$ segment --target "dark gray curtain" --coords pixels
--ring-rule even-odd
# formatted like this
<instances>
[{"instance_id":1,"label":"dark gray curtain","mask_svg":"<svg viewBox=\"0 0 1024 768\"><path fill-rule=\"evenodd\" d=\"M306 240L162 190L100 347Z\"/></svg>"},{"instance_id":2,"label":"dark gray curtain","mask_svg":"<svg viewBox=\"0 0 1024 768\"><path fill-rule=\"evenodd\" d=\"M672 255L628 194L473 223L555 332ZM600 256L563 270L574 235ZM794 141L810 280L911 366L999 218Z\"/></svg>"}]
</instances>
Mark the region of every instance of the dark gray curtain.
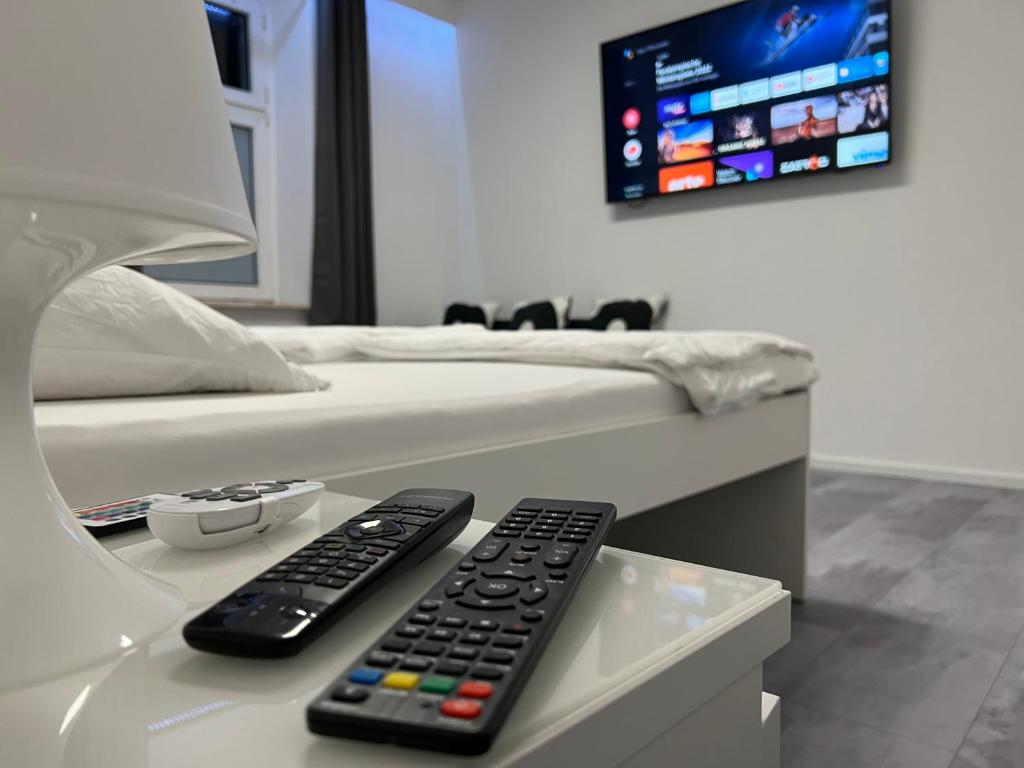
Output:
<instances>
[{"instance_id":1,"label":"dark gray curtain","mask_svg":"<svg viewBox=\"0 0 1024 768\"><path fill-rule=\"evenodd\" d=\"M309 321L314 324L376 324L372 198L370 113L365 0L318 0L318 31L315 211L312 304Z\"/></svg>"}]
</instances>

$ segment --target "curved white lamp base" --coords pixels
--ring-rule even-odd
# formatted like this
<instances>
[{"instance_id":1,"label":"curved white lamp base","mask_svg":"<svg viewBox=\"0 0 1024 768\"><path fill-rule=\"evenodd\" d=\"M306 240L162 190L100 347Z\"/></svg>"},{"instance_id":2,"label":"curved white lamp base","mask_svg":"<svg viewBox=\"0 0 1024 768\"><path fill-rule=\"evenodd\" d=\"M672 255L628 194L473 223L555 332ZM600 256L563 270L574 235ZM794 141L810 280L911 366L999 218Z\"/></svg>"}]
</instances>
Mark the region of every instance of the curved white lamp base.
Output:
<instances>
[{"instance_id":1,"label":"curved white lamp base","mask_svg":"<svg viewBox=\"0 0 1024 768\"><path fill-rule=\"evenodd\" d=\"M35 430L31 381L31 351L36 328L51 299L71 280L97 268L122 261L145 261L148 254L185 247L191 242L219 243L242 252L252 249L237 238L214 233L174 220L161 220L151 215L0 196L0 490L0 603L4 612L0 659L0 692L35 684L111 658L140 641L153 638L178 620L186 606L170 587L147 578L108 553L72 516L53 482L42 455Z\"/></svg>"}]
</instances>

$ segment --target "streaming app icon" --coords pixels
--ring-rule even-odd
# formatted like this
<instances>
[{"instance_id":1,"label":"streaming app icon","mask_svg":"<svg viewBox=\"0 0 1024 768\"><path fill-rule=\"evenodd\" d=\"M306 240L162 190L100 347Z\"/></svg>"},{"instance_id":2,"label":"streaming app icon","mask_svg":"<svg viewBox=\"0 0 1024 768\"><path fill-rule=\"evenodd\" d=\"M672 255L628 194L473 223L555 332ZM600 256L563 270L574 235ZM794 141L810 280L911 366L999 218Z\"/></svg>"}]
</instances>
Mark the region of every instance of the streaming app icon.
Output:
<instances>
[{"instance_id":1,"label":"streaming app icon","mask_svg":"<svg viewBox=\"0 0 1024 768\"><path fill-rule=\"evenodd\" d=\"M770 80L766 79L744 83L739 86L740 94L740 100L742 104L748 104L768 100L771 96Z\"/></svg>"},{"instance_id":2,"label":"streaming app icon","mask_svg":"<svg viewBox=\"0 0 1024 768\"><path fill-rule=\"evenodd\" d=\"M715 182L714 173L714 162L706 161L665 168L659 172L659 189L662 194L668 194L695 190L713 186Z\"/></svg>"},{"instance_id":3,"label":"streaming app icon","mask_svg":"<svg viewBox=\"0 0 1024 768\"><path fill-rule=\"evenodd\" d=\"M688 106L688 100L686 96L681 96L672 98L660 100L657 105L658 111L658 115L660 122L664 123L686 117L689 111Z\"/></svg>"},{"instance_id":4,"label":"streaming app icon","mask_svg":"<svg viewBox=\"0 0 1024 768\"><path fill-rule=\"evenodd\" d=\"M772 77L771 82L772 97L777 98L800 93L802 90L803 79L801 71Z\"/></svg>"},{"instance_id":5,"label":"streaming app icon","mask_svg":"<svg viewBox=\"0 0 1024 768\"><path fill-rule=\"evenodd\" d=\"M874 55L874 73L876 76L880 76L889 74L890 64L890 57L888 52L881 52Z\"/></svg>"},{"instance_id":6,"label":"streaming app icon","mask_svg":"<svg viewBox=\"0 0 1024 768\"><path fill-rule=\"evenodd\" d=\"M889 158L889 132L881 132L857 137L839 139L837 146L838 164L840 168L845 168L886 162Z\"/></svg>"},{"instance_id":7,"label":"streaming app icon","mask_svg":"<svg viewBox=\"0 0 1024 768\"><path fill-rule=\"evenodd\" d=\"M835 86L838 82L838 69L836 63L804 70L803 76L804 82L804 89L807 91Z\"/></svg>"},{"instance_id":8,"label":"streaming app icon","mask_svg":"<svg viewBox=\"0 0 1024 768\"><path fill-rule=\"evenodd\" d=\"M740 96L739 87L734 85L718 89L711 92L711 101L712 109L716 111L720 110L729 109L738 106L740 102Z\"/></svg>"},{"instance_id":9,"label":"streaming app icon","mask_svg":"<svg viewBox=\"0 0 1024 768\"><path fill-rule=\"evenodd\" d=\"M840 62L838 72L838 77L839 83L845 83L868 78L873 76L874 61L872 56L867 56Z\"/></svg>"},{"instance_id":10,"label":"streaming app icon","mask_svg":"<svg viewBox=\"0 0 1024 768\"><path fill-rule=\"evenodd\" d=\"M639 110L635 108L628 108L624 114L622 120L624 127L629 131L635 131L639 126L641 122L641 114Z\"/></svg>"},{"instance_id":11,"label":"streaming app icon","mask_svg":"<svg viewBox=\"0 0 1024 768\"><path fill-rule=\"evenodd\" d=\"M712 108L711 92L701 92L690 96L690 112L695 115L710 112Z\"/></svg>"},{"instance_id":12,"label":"streaming app icon","mask_svg":"<svg viewBox=\"0 0 1024 768\"><path fill-rule=\"evenodd\" d=\"M640 161L643 150L643 144L637 139L631 139L624 144L623 154L628 164L634 164Z\"/></svg>"},{"instance_id":13,"label":"streaming app icon","mask_svg":"<svg viewBox=\"0 0 1024 768\"><path fill-rule=\"evenodd\" d=\"M774 156L772 150L732 156L720 161L723 167L717 175L718 184L736 183L743 180L750 182L772 178L774 174Z\"/></svg>"}]
</instances>

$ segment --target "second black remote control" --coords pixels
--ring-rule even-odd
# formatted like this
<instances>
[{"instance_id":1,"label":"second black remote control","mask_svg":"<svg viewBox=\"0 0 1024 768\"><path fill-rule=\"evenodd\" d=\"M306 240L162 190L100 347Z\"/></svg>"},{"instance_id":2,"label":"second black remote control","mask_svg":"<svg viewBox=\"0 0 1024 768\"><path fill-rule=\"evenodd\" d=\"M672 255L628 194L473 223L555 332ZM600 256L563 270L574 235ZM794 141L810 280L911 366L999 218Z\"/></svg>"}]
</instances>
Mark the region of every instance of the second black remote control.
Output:
<instances>
[{"instance_id":1,"label":"second black remote control","mask_svg":"<svg viewBox=\"0 0 1024 768\"><path fill-rule=\"evenodd\" d=\"M387 578L403 573L455 538L470 521L475 499L469 492L438 489L409 489L394 495L321 536L272 567L187 623L182 631L186 642L196 649L235 656L278 657L294 655L379 586Z\"/></svg>"},{"instance_id":2,"label":"second black remote control","mask_svg":"<svg viewBox=\"0 0 1024 768\"><path fill-rule=\"evenodd\" d=\"M309 706L306 720L312 732L463 754L480 754L490 747L615 519L616 507L606 503L524 499L403 617Z\"/></svg>"}]
</instances>

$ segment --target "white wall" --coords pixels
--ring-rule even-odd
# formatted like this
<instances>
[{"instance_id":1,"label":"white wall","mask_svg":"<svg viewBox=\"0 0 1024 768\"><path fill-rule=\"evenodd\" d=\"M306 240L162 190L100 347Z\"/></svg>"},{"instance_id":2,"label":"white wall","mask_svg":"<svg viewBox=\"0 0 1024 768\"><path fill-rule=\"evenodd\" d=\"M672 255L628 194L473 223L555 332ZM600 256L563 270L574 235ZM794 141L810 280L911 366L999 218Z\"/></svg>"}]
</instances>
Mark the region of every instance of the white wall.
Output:
<instances>
[{"instance_id":1,"label":"white wall","mask_svg":"<svg viewBox=\"0 0 1024 768\"><path fill-rule=\"evenodd\" d=\"M719 5L718 0L464 0L458 14L462 80L484 277L488 295L509 300L571 291L584 296L669 292L673 303L668 325L673 328L753 328L780 332L812 344L825 377L815 391L814 452L868 464L929 466L973 476L1024 482L1024 312L1021 299L1024 263L1017 233L1022 212L1020 134L1024 111L1018 92L1020 67L1014 64L1024 13L1020 0L988 0L969 4L923 0L897 0L894 83L895 166L837 178L794 180L767 188L733 190L651 202L638 209L604 204L599 43Z\"/></svg>"},{"instance_id":2,"label":"white wall","mask_svg":"<svg viewBox=\"0 0 1024 768\"><path fill-rule=\"evenodd\" d=\"M482 297L482 292L463 113L455 28L450 24L389 0L367 0L372 119L375 244L379 323L384 324L435 324L441 321L444 307L456 296Z\"/></svg>"}]
</instances>

